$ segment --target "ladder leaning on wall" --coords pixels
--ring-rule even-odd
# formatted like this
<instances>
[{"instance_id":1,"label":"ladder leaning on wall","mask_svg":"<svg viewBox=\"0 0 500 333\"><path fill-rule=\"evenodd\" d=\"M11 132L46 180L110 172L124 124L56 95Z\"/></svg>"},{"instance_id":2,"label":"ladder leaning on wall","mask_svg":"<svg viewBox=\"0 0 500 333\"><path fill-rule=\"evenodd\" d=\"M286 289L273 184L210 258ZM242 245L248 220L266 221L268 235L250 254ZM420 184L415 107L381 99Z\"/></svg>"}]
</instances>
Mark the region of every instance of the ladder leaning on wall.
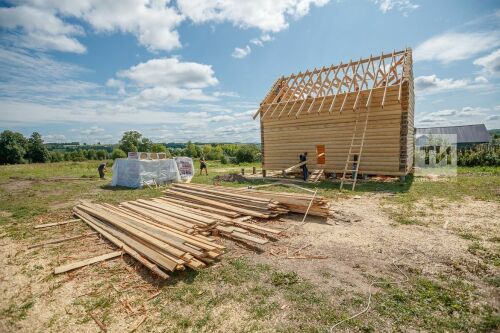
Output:
<instances>
[{"instance_id":1,"label":"ladder leaning on wall","mask_svg":"<svg viewBox=\"0 0 500 333\"><path fill-rule=\"evenodd\" d=\"M368 121L369 115L369 108L366 108L364 112L358 109L353 133L350 146L342 176L341 180L340 189L342 189L345 183L349 183L352 182L352 190L354 190L356 183L363 150L364 143ZM362 132L361 137L357 137L358 126L360 119L362 112L365 118ZM347 173L351 173L351 178L346 178ZM357 156L357 159L354 158Z\"/></svg>"}]
</instances>

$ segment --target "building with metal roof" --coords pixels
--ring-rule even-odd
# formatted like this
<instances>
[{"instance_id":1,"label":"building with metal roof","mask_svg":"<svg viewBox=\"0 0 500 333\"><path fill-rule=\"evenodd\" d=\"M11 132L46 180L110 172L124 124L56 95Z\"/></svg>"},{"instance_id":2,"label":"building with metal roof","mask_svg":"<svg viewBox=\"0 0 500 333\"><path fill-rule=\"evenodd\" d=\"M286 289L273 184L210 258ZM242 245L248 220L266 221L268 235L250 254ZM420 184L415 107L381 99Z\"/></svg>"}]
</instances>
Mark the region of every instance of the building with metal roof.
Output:
<instances>
[{"instance_id":1,"label":"building with metal roof","mask_svg":"<svg viewBox=\"0 0 500 333\"><path fill-rule=\"evenodd\" d=\"M419 128L415 128L415 134L418 144L418 138L421 137L431 135L437 135L441 134L446 135L456 135L456 142L458 148L464 148L473 146L478 144L487 143L491 142L491 137L486 128L484 124L473 124L475 125L452 126L441 127Z\"/></svg>"}]
</instances>

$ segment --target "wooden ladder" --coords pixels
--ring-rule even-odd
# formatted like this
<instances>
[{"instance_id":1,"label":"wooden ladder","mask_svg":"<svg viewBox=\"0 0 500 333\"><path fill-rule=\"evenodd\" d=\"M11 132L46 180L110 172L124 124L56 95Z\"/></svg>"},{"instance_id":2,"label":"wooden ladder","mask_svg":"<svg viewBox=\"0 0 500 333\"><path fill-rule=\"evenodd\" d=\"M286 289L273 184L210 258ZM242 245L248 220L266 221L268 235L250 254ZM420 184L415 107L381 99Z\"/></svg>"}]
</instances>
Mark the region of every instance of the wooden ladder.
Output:
<instances>
[{"instance_id":1,"label":"wooden ladder","mask_svg":"<svg viewBox=\"0 0 500 333\"><path fill-rule=\"evenodd\" d=\"M359 119L362 112L358 109L356 120L349 150L347 157L345 166L343 171L343 175L341 179L340 189L344 188L343 187L344 183L352 182L352 190L354 190L356 184L364 143L368 121L369 115L368 109L364 112L365 116L363 130L361 138L356 138ZM346 173L351 173L351 178L346 178ZM357 164L354 169L352 169L353 162ZM360 142L356 144L353 143L360 140ZM353 157L357 155L357 161Z\"/></svg>"}]
</instances>

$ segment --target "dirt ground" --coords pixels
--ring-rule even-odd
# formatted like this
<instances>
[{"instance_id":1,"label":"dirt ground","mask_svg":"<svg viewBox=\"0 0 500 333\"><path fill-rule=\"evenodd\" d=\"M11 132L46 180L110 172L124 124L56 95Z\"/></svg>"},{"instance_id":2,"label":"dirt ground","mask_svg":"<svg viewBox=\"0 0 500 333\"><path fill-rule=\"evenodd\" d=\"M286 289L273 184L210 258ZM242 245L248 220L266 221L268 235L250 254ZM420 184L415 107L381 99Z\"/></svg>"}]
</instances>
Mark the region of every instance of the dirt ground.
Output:
<instances>
[{"instance_id":1,"label":"dirt ground","mask_svg":"<svg viewBox=\"0 0 500 333\"><path fill-rule=\"evenodd\" d=\"M227 258L244 257L254 264L267 264L281 271L294 271L302 278L321 288L334 304L343 305L336 291L358 295L363 302L350 310L352 315L365 306L370 283L382 279L389 281L406 280L395 264L406 274L415 273L428 277L447 275L460 276L477 287L480 297L477 301L498 309L500 297L497 288L481 279L483 275L494 276L499 272L494 265L486 264L470 249L472 243L499 236L500 224L499 203L469 200L459 203L419 202L417 206L422 223L406 225L395 222L388 213L392 207L386 202L387 194L366 194L345 199L338 199L331 203L335 216L328 220L311 216L301 225L302 215L292 214L266 223L277 228L288 229L279 239L264 246L258 251L227 241L229 252L215 267L224 266ZM0 332L99 332L99 327L87 315L96 309L107 309L99 312L100 319L107 323L109 333L135 331L170 331L169 323L148 325L143 323L159 317L153 297L164 288L177 288L175 283L162 284L152 278L147 271L130 258L119 258L56 276L51 273L55 266L113 251L113 247L96 235L55 246L27 249L28 245L44 240L80 234L89 231L85 225L76 223L42 231L28 242L16 240L2 236L0 242L0 306L3 310L0 319ZM218 307L212 315L226 313L220 318L225 324L215 331L230 331L244 322L244 318L239 318L235 310L229 318L224 307ZM61 213L50 213L32 222L34 224L71 218L69 211ZM99 295L113 296L113 306L102 305L110 300ZM486 248L499 243L487 243Z\"/></svg>"}]
</instances>

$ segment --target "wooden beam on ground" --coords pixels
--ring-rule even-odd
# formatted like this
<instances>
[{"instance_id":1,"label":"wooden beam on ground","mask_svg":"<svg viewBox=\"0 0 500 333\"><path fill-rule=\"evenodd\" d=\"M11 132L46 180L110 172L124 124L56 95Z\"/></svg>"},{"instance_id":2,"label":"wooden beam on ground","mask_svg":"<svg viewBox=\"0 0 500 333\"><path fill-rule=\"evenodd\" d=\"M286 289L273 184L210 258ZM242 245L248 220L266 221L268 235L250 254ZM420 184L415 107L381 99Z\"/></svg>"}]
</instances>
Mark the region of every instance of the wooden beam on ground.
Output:
<instances>
[{"instance_id":1,"label":"wooden beam on ground","mask_svg":"<svg viewBox=\"0 0 500 333\"><path fill-rule=\"evenodd\" d=\"M28 250L29 249L35 248L47 245L60 243L71 240L74 240L98 234L97 232L90 232L88 233L76 236L64 238L57 239L50 241L45 242L32 245L28 246Z\"/></svg>"},{"instance_id":2,"label":"wooden beam on ground","mask_svg":"<svg viewBox=\"0 0 500 333\"><path fill-rule=\"evenodd\" d=\"M66 221L50 223L47 224L37 225L33 228L35 229L39 229L51 227L61 225L63 225L75 222L80 221L80 219L72 219L70 220L66 220Z\"/></svg>"},{"instance_id":3,"label":"wooden beam on ground","mask_svg":"<svg viewBox=\"0 0 500 333\"><path fill-rule=\"evenodd\" d=\"M54 274L58 274L70 271L79 268L86 266L103 261L121 256L124 252L120 250L98 256L80 261L75 262L57 267L54 270Z\"/></svg>"}]
</instances>

